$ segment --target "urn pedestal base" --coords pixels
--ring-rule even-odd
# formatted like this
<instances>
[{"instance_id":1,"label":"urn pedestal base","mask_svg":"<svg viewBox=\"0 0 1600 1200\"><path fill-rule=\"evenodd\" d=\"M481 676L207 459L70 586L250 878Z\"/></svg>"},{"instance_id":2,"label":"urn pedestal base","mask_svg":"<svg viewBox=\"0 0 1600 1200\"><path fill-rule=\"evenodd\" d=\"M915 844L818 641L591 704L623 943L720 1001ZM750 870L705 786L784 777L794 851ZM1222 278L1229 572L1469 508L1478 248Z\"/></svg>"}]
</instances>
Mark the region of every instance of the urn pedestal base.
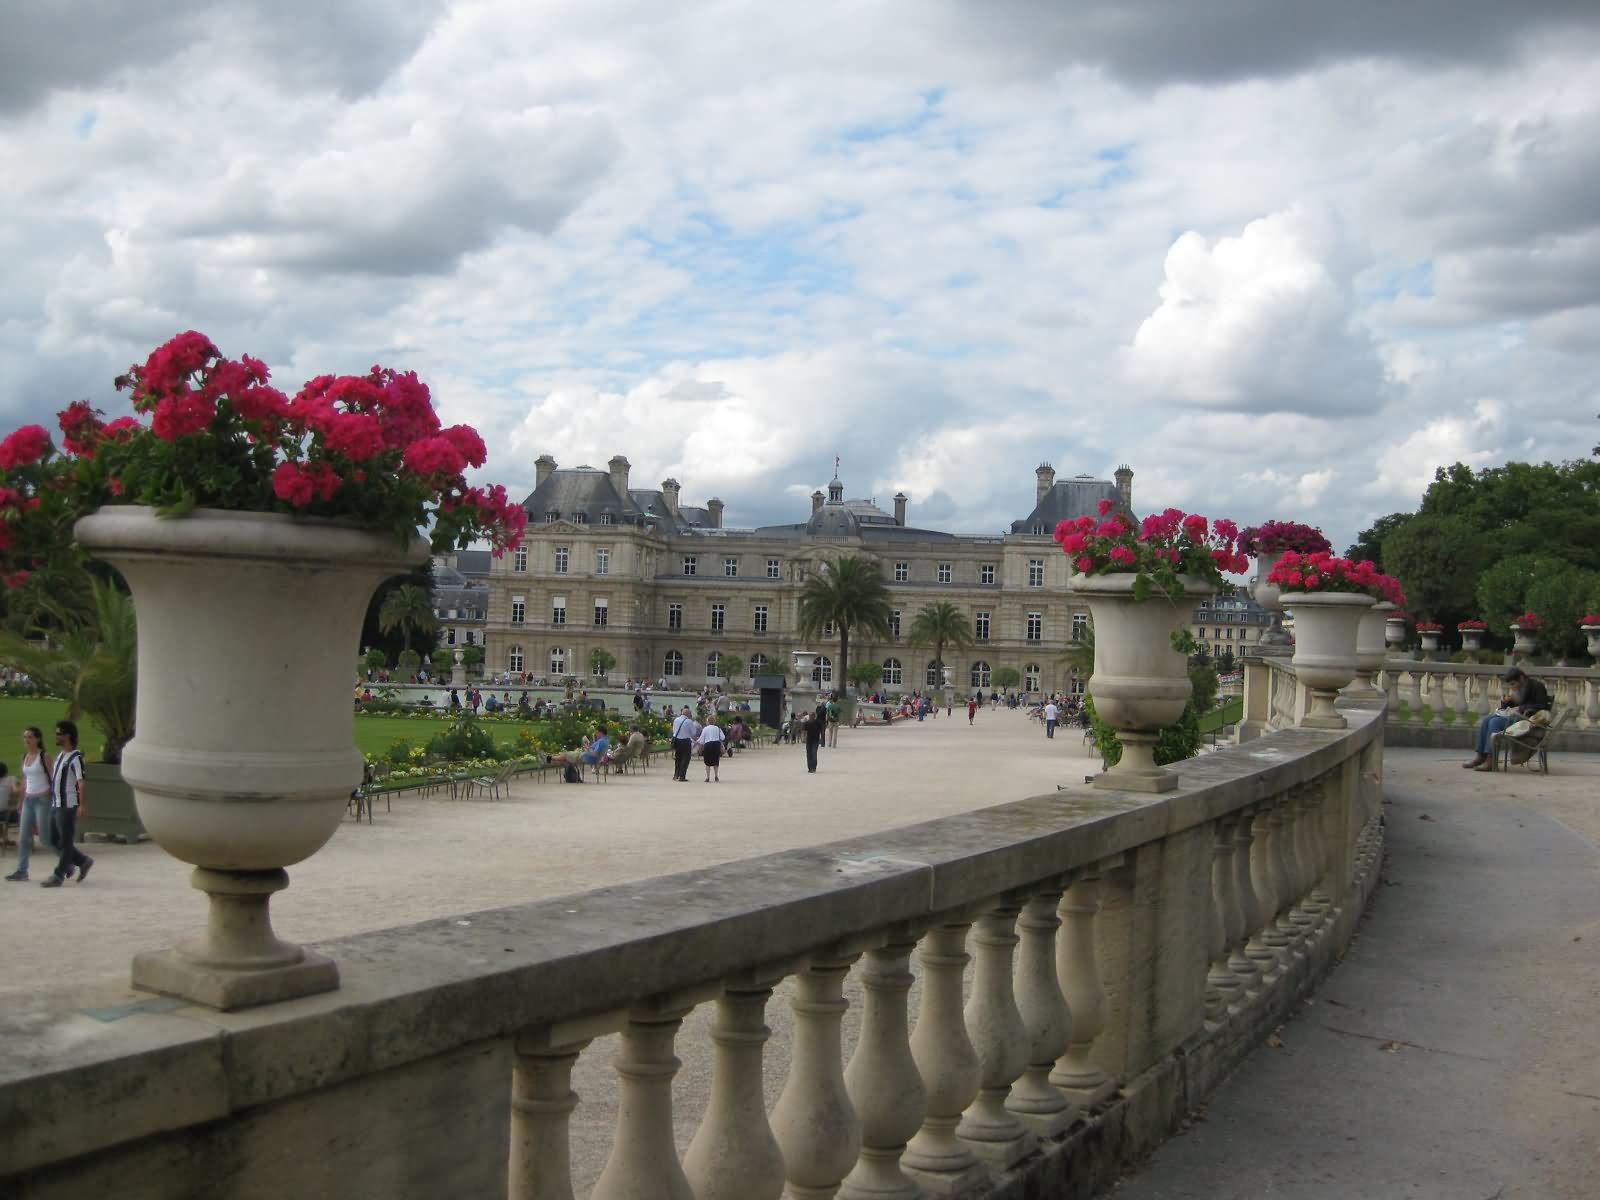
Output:
<instances>
[{"instance_id":1,"label":"urn pedestal base","mask_svg":"<svg viewBox=\"0 0 1600 1200\"><path fill-rule=\"evenodd\" d=\"M1122 745L1122 756L1119 762L1094 778L1093 787L1155 794L1176 790L1179 784L1179 777L1174 773L1154 763L1153 752L1159 735L1118 729L1118 737Z\"/></svg>"},{"instance_id":2,"label":"urn pedestal base","mask_svg":"<svg viewBox=\"0 0 1600 1200\"><path fill-rule=\"evenodd\" d=\"M132 966L132 986L230 1011L338 989L340 972L332 960L276 938L270 923L269 896L289 885L286 870L229 871L196 867L191 874L191 885L207 894L210 900L206 933L202 938L170 949L137 953Z\"/></svg>"}]
</instances>

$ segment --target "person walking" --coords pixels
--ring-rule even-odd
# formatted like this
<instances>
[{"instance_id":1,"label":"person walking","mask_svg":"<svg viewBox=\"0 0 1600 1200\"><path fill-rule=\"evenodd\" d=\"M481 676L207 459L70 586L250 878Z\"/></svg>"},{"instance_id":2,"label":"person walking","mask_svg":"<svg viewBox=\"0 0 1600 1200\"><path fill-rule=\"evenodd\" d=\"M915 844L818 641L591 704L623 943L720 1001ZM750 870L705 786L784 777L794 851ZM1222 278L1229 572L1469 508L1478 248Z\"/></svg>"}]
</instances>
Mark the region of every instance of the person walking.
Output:
<instances>
[{"instance_id":1,"label":"person walking","mask_svg":"<svg viewBox=\"0 0 1600 1200\"><path fill-rule=\"evenodd\" d=\"M83 754L78 748L78 730L75 722L64 720L57 723L55 730L57 753L52 774L52 814L55 824L56 842L60 856L52 875L40 883L44 888L60 887L76 868L78 882L83 882L95 861L73 845L77 824L87 817L83 771Z\"/></svg>"},{"instance_id":2,"label":"person walking","mask_svg":"<svg viewBox=\"0 0 1600 1200\"><path fill-rule=\"evenodd\" d=\"M30 725L22 733L24 749L20 776L13 779L13 790L20 793L20 804L18 834L19 841L17 869L4 879L13 882L28 882L32 839L36 831L46 849L55 849L51 796L51 758L44 748L42 730Z\"/></svg>"},{"instance_id":3,"label":"person walking","mask_svg":"<svg viewBox=\"0 0 1600 1200\"><path fill-rule=\"evenodd\" d=\"M820 704L816 710L807 714L802 721L802 729L805 745L805 753L808 773L813 773L817 770L818 752L819 745L824 736L826 721L825 711Z\"/></svg>"},{"instance_id":4,"label":"person walking","mask_svg":"<svg viewBox=\"0 0 1600 1200\"><path fill-rule=\"evenodd\" d=\"M969 721L969 726L975 724L975 715L978 705L978 701L976 697L970 697L967 705Z\"/></svg>"},{"instance_id":5,"label":"person walking","mask_svg":"<svg viewBox=\"0 0 1600 1200\"><path fill-rule=\"evenodd\" d=\"M1047 738L1053 738L1059 717L1059 710L1053 695L1044 708L1044 720Z\"/></svg>"},{"instance_id":6,"label":"person walking","mask_svg":"<svg viewBox=\"0 0 1600 1200\"><path fill-rule=\"evenodd\" d=\"M697 740L700 747L706 773L706 782L720 782L719 765L726 739L714 713L704 725Z\"/></svg>"},{"instance_id":7,"label":"person walking","mask_svg":"<svg viewBox=\"0 0 1600 1200\"><path fill-rule=\"evenodd\" d=\"M687 773L696 734L695 723L688 705L684 705L680 714L674 720L671 733L671 738L674 755L674 781L687 781Z\"/></svg>"}]
</instances>

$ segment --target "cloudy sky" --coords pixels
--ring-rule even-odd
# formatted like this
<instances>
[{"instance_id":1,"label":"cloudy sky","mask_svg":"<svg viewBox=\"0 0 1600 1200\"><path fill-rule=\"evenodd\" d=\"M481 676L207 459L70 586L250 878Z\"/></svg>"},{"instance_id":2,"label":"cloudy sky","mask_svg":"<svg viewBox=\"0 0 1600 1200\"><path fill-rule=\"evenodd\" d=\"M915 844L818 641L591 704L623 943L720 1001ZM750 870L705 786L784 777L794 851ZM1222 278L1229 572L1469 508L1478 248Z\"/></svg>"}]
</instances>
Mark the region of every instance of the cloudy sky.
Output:
<instances>
[{"instance_id":1,"label":"cloudy sky","mask_svg":"<svg viewBox=\"0 0 1600 1200\"><path fill-rule=\"evenodd\" d=\"M1061 475L1135 468L1136 505L1321 523L1341 547L1376 514L1413 507L1436 465L1585 455L1600 430L1600 9L1592 0L1080 0L828 0L678 4L633 0L15 0L0 45L0 406L7 423L44 419L79 395L117 412L111 377L173 332L196 327L230 353L257 353L289 391L310 375L383 364L419 370L447 420L477 423L492 449L485 476L525 493L541 452L571 466L627 454L636 486L678 477L691 504L719 494L734 525L796 518L840 455L849 495L909 494L914 524L992 533L1032 507L1035 465L1049 459Z\"/></svg>"}]
</instances>

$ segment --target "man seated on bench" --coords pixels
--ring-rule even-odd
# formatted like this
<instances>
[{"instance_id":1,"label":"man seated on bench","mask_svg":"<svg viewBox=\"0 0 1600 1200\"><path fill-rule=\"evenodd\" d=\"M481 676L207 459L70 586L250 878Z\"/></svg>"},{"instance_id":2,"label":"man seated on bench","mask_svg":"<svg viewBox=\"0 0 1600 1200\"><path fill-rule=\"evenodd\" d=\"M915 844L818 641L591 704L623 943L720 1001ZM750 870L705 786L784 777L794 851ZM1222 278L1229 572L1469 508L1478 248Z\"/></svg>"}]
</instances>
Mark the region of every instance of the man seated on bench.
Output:
<instances>
[{"instance_id":1,"label":"man seated on bench","mask_svg":"<svg viewBox=\"0 0 1600 1200\"><path fill-rule=\"evenodd\" d=\"M596 765L608 760L610 747L606 726L602 724L596 727L593 738L585 736L582 740L582 749L574 756L573 752L563 752L559 754L547 756L546 760L548 764L568 766L576 762L589 765Z\"/></svg>"},{"instance_id":2,"label":"man seated on bench","mask_svg":"<svg viewBox=\"0 0 1600 1200\"><path fill-rule=\"evenodd\" d=\"M1514 722L1540 711L1548 711L1551 706L1548 691L1541 682L1526 675L1520 667L1511 667L1503 674L1507 689L1498 710L1482 718L1478 725L1474 758L1463 764L1464 768L1487 772L1494 770L1491 757L1492 737Z\"/></svg>"}]
</instances>

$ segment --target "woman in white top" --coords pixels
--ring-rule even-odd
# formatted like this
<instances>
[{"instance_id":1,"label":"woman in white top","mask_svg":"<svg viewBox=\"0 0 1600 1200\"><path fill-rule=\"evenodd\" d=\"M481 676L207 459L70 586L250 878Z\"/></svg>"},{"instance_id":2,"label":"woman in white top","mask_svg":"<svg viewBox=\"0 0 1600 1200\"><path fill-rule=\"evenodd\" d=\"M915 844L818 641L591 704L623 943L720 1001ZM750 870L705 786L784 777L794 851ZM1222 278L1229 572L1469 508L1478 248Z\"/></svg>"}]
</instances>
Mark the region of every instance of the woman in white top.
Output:
<instances>
[{"instance_id":1,"label":"woman in white top","mask_svg":"<svg viewBox=\"0 0 1600 1200\"><path fill-rule=\"evenodd\" d=\"M23 732L24 753L20 775L10 781L13 794L20 792L22 796L18 830L19 846L17 871L5 877L6 881L19 882L27 881L33 835L36 831L47 848L54 849L55 839L51 818L51 761L44 748L42 731L37 727L27 727Z\"/></svg>"},{"instance_id":2,"label":"woman in white top","mask_svg":"<svg viewBox=\"0 0 1600 1200\"><path fill-rule=\"evenodd\" d=\"M710 714L697 739L706 769L706 782L720 781L719 764L725 742L725 735L716 723L716 715Z\"/></svg>"}]
</instances>

